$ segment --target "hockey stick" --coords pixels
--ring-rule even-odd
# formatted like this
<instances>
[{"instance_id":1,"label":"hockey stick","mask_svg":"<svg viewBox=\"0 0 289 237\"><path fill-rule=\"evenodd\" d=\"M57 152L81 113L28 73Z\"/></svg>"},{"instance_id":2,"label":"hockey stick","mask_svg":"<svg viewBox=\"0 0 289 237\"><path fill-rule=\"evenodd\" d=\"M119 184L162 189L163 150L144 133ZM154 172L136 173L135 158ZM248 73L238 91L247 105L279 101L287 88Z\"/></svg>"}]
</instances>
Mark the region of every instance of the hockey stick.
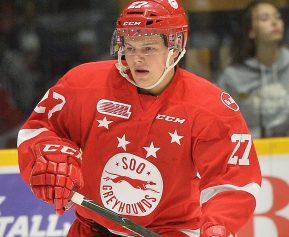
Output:
<instances>
[{"instance_id":1,"label":"hockey stick","mask_svg":"<svg viewBox=\"0 0 289 237\"><path fill-rule=\"evenodd\" d=\"M71 201L77 204L95 212L109 219L127 229L141 236L146 237L161 237L161 236L150 230L128 219L109 209L100 205L80 194L76 192L72 195Z\"/></svg>"}]
</instances>

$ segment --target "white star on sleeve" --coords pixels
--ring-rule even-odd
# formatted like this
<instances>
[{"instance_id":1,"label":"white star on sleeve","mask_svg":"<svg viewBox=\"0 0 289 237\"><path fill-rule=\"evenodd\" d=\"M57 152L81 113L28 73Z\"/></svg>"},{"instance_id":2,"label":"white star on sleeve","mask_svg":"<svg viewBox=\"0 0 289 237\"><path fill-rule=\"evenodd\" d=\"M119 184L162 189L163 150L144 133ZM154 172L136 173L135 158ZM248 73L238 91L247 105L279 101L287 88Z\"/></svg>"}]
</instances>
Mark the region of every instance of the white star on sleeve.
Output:
<instances>
[{"instance_id":1,"label":"white star on sleeve","mask_svg":"<svg viewBox=\"0 0 289 237\"><path fill-rule=\"evenodd\" d=\"M106 127L104 128L109 129L109 124L113 122L114 121L108 121L106 117L104 117L103 120L97 120L99 123L98 127Z\"/></svg>"},{"instance_id":2,"label":"white star on sleeve","mask_svg":"<svg viewBox=\"0 0 289 237\"><path fill-rule=\"evenodd\" d=\"M146 158L150 157L151 156L155 157L156 158L157 158L156 153L160 148L154 147L154 145L152 141L149 147L143 147L147 152Z\"/></svg>"},{"instance_id":3,"label":"white star on sleeve","mask_svg":"<svg viewBox=\"0 0 289 237\"><path fill-rule=\"evenodd\" d=\"M170 133L169 131L169 135L171 136L171 143L175 143L174 142L180 145L181 145L180 140L181 138L182 140L183 136L179 136L176 130L175 129L174 133Z\"/></svg>"},{"instance_id":4,"label":"white star on sleeve","mask_svg":"<svg viewBox=\"0 0 289 237\"><path fill-rule=\"evenodd\" d=\"M122 138L117 137L118 141L118 146L116 147L122 147L126 152L126 146L131 142L127 141L126 142L125 133L122 137Z\"/></svg>"}]
</instances>

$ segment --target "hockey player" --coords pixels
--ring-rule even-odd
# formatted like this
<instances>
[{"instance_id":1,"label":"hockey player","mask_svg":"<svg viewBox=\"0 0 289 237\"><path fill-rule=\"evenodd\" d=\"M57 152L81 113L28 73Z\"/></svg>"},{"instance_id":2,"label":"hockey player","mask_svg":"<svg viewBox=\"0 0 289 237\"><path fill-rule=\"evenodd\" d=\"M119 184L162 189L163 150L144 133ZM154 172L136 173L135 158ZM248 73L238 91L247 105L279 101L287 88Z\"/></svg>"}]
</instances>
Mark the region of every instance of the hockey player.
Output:
<instances>
[{"instance_id":1,"label":"hockey player","mask_svg":"<svg viewBox=\"0 0 289 237\"><path fill-rule=\"evenodd\" d=\"M156 0L138 1L134 0L125 8L117 21L117 25L112 41L112 52L118 55L118 60L88 63L72 69L60 79L56 85L49 89L19 133L18 140L20 172L23 178L37 197L53 205L57 214L62 214L75 190L98 203L154 231L164 237L183 237L187 236L216 237L234 236L252 215L256 204L256 194L260 187L261 178L259 166L252 139L238 106L227 93L207 81L177 66L178 62L185 53L188 31L186 15L179 1L175 0ZM81 207L76 206L76 219L68 232L68 237L107 236L131 236L132 233L108 219Z\"/></svg>"}]
</instances>

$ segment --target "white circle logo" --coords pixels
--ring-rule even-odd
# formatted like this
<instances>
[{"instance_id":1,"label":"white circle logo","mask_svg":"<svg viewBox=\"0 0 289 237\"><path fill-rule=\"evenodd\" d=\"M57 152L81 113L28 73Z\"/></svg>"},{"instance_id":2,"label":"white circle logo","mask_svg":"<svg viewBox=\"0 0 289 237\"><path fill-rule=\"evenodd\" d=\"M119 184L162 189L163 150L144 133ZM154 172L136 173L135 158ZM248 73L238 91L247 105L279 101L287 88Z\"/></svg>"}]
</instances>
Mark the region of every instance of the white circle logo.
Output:
<instances>
[{"instance_id":1,"label":"white circle logo","mask_svg":"<svg viewBox=\"0 0 289 237\"><path fill-rule=\"evenodd\" d=\"M223 104L234 111L239 111L239 107L232 97L227 93L226 92L222 92L221 96L221 100Z\"/></svg>"},{"instance_id":2,"label":"white circle logo","mask_svg":"<svg viewBox=\"0 0 289 237\"><path fill-rule=\"evenodd\" d=\"M175 9L179 8L178 7L178 4L176 0L168 0L168 1L172 8L173 7Z\"/></svg>"},{"instance_id":3,"label":"white circle logo","mask_svg":"<svg viewBox=\"0 0 289 237\"><path fill-rule=\"evenodd\" d=\"M101 179L100 190L101 198L104 206L120 214L136 216L145 216L150 214L157 206L161 198L163 190L163 181L159 170L150 162L144 159L129 153L119 153L110 158L104 168Z\"/></svg>"}]
</instances>

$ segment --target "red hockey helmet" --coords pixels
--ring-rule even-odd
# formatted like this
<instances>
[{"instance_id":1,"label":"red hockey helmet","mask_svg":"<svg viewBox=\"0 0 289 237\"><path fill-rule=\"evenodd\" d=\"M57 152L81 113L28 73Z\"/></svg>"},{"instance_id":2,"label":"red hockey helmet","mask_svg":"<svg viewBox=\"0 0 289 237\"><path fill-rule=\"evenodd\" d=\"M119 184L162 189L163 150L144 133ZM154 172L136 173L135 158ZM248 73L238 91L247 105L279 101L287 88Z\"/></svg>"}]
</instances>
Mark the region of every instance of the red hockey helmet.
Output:
<instances>
[{"instance_id":1,"label":"red hockey helmet","mask_svg":"<svg viewBox=\"0 0 289 237\"><path fill-rule=\"evenodd\" d=\"M116 23L116 29L112 41L112 54L116 54L123 45L123 36L142 36L159 34L165 36L168 48L176 48L182 51L186 45L188 34L188 24L185 12L179 0L145 0L147 1L132 0L122 12Z\"/></svg>"}]
</instances>

